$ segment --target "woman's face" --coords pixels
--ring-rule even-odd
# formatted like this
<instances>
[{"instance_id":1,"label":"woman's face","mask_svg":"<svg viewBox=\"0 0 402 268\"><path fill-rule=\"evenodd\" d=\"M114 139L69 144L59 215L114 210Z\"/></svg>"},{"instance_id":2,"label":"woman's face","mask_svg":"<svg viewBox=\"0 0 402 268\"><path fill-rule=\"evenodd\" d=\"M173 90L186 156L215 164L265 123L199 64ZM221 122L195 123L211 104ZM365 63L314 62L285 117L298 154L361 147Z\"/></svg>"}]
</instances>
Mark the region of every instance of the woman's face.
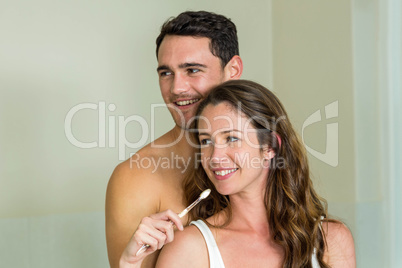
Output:
<instances>
[{"instance_id":1,"label":"woman's face","mask_svg":"<svg viewBox=\"0 0 402 268\"><path fill-rule=\"evenodd\" d=\"M270 158L274 156L273 151L269 150L267 146L261 146L258 141L256 130L252 125L250 121L243 113L227 103L223 102L215 106L211 104L206 106L200 116L198 125L199 139L201 146L201 157L202 165L206 173L220 194L227 195L257 191L261 192L265 187L265 183L268 175Z\"/></svg>"}]
</instances>

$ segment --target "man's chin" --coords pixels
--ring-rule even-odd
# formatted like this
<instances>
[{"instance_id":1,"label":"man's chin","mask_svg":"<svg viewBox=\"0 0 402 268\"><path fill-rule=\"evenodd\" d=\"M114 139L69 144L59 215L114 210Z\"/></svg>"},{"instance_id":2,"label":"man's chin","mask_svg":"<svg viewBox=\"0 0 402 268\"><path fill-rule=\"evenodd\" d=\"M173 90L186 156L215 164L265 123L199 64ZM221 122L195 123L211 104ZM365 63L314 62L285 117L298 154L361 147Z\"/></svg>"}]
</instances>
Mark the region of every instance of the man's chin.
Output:
<instances>
[{"instance_id":1,"label":"man's chin","mask_svg":"<svg viewBox=\"0 0 402 268\"><path fill-rule=\"evenodd\" d=\"M178 110L177 108L173 109L170 106L169 110L171 114L176 125L180 128L186 130L190 128L192 123L194 120L196 111L198 107L199 103L200 102L196 102L191 108L182 110Z\"/></svg>"},{"instance_id":2,"label":"man's chin","mask_svg":"<svg viewBox=\"0 0 402 268\"><path fill-rule=\"evenodd\" d=\"M186 130L190 130L195 117L195 115L191 114L186 114L182 116L178 116L177 113L173 118L176 125L178 127L181 129Z\"/></svg>"},{"instance_id":3,"label":"man's chin","mask_svg":"<svg viewBox=\"0 0 402 268\"><path fill-rule=\"evenodd\" d=\"M179 122L175 122L176 126L182 130L189 131L187 130L191 130L191 124L189 124L185 122L183 123L181 122L177 123Z\"/></svg>"}]
</instances>

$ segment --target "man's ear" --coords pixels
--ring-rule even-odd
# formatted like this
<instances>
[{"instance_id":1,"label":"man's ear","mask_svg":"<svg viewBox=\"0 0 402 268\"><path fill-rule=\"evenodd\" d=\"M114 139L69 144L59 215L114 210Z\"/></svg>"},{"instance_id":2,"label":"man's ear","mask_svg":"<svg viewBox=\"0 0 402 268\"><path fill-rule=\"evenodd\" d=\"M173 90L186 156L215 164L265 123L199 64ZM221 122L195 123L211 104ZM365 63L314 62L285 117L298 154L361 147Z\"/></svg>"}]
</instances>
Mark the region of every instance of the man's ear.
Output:
<instances>
[{"instance_id":1,"label":"man's ear","mask_svg":"<svg viewBox=\"0 0 402 268\"><path fill-rule=\"evenodd\" d=\"M237 55L236 55L232 57L232 58L226 65L224 69L225 75L226 80L239 79L240 79L241 75L242 75L243 67L242 59Z\"/></svg>"}]
</instances>

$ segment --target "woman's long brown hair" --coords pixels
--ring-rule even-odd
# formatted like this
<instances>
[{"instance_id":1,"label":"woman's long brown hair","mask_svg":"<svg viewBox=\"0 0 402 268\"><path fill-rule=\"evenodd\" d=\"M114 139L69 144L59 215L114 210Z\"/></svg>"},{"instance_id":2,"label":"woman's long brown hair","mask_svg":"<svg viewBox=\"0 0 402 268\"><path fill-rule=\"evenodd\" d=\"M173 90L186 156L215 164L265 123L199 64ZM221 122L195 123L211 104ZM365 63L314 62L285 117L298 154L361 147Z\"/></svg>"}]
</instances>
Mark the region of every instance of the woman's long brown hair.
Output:
<instances>
[{"instance_id":1,"label":"woman's long brown hair","mask_svg":"<svg viewBox=\"0 0 402 268\"><path fill-rule=\"evenodd\" d=\"M321 268L329 267L323 260L324 251L326 246L325 238L321 229L321 218L327 216L326 201L315 192L310 176L308 161L305 148L293 128L286 112L278 98L270 91L264 87L254 82L245 80L231 80L220 85L213 89L206 99L199 106L191 128L193 142L198 142L197 119L207 105L217 105L223 102L230 104L234 109L238 109L250 120L253 127L257 129L259 145L267 145L275 151L276 155L271 161L269 174L266 182L265 197L265 203L268 222L276 243L283 247L285 253L283 267L299 268L304 267L312 267L312 257L314 249ZM208 188L212 190L210 198L202 202L190 212L190 221L200 218L205 219L226 208L228 214L226 223L219 227L223 227L231 221L231 213L229 197L219 194L201 166L197 155L193 158L196 169L190 169L183 184L187 203L189 203L196 199L202 191Z\"/></svg>"}]
</instances>

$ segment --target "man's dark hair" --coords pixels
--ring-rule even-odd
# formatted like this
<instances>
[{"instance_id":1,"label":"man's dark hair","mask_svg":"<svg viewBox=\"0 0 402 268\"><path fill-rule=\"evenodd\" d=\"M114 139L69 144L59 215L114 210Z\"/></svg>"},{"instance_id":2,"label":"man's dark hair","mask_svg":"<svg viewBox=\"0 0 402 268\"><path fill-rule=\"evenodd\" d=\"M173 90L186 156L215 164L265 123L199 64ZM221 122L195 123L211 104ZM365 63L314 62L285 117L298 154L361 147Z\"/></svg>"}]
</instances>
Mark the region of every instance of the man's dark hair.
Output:
<instances>
[{"instance_id":1,"label":"man's dark hair","mask_svg":"<svg viewBox=\"0 0 402 268\"><path fill-rule=\"evenodd\" d=\"M166 35L192 36L201 37L206 37L210 39L210 49L212 54L220 58L222 66L223 68L231 60L234 55L239 55L237 32L235 24L229 19L221 15L210 12L202 11L195 12L187 11L178 15L177 17L169 19L162 25L160 34L156 40L156 55L158 58L158 51L163 40Z\"/></svg>"}]
</instances>

